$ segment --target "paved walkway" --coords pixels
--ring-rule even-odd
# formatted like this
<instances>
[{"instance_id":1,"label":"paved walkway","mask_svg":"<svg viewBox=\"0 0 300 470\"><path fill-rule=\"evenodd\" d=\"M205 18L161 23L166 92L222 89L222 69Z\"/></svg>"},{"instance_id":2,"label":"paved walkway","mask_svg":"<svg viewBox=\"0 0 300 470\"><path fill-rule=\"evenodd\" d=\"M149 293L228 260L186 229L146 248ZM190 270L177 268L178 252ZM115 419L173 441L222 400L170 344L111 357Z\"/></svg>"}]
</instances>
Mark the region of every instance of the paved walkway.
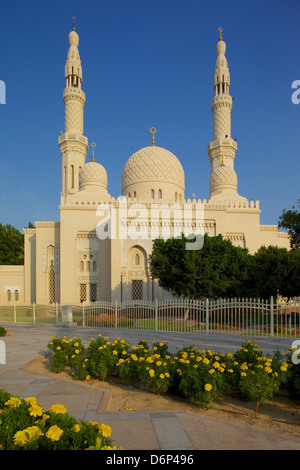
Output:
<instances>
[{"instance_id":1,"label":"paved walkway","mask_svg":"<svg viewBox=\"0 0 300 470\"><path fill-rule=\"evenodd\" d=\"M67 407L68 413L80 420L93 420L111 426L114 444L128 450L183 450L187 451L200 450L273 450L277 449L292 450L300 450L300 439L286 435L267 431L255 426L218 419L202 414L184 411L169 412L119 413L108 413L107 408L110 394L109 390L96 389L86 383L62 380L59 375L55 377L34 373L24 369L25 365L45 353L51 335L73 337L80 336L84 341L96 336L100 332L112 340L117 337L123 338L132 345L137 344L140 339L168 341L170 351L175 352L177 347L193 344L202 348L210 347L214 351L234 351L246 338L223 336L204 336L156 333L143 331L94 329L90 328L66 328L50 325L2 324L9 330L9 335L3 338L6 349L6 364L0 364L0 388L5 387L7 391L20 397L35 396L42 407L47 410L53 403L61 403ZM266 350L273 351L278 347L284 352L291 344L291 340L271 338L264 338L254 341Z\"/></svg>"}]
</instances>

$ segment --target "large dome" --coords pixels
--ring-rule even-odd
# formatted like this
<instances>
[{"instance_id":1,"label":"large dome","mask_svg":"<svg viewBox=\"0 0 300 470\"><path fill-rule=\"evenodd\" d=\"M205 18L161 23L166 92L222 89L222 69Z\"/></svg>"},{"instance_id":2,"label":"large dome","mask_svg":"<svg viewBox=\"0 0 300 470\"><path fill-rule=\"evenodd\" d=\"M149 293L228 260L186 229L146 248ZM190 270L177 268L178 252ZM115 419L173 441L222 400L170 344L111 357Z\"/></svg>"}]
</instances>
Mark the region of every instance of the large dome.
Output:
<instances>
[{"instance_id":1,"label":"large dome","mask_svg":"<svg viewBox=\"0 0 300 470\"><path fill-rule=\"evenodd\" d=\"M176 156L169 151L163 148L155 146L150 146L141 149L130 157L124 168L122 176L122 194L132 197L145 198L145 190L150 197L156 199L151 191L156 191L157 197L165 199L171 193L175 196L180 194L182 198L184 197L185 183L184 171L180 162Z\"/></svg>"},{"instance_id":2,"label":"large dome","mask_svg":"<svg viewBox=\"0 0 300 470\"><path fill-rule=\"evenodd\" d=\"M101 165L94 161L85 164L81 170L79 174L79 189L81 190L89 188L90 189L105 189L107 192L107 174L105 168Z\"/></svg>"}]
</instances>

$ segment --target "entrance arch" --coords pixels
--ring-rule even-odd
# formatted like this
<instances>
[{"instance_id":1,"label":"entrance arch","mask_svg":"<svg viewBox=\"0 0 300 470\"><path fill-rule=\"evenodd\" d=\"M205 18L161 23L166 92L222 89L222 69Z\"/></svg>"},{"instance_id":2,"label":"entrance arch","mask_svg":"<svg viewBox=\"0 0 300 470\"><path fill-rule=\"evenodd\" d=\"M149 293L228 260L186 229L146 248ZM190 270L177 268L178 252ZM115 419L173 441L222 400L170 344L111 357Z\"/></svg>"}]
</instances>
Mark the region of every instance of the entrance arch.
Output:
<instances>
[{"instance_id":1,"label":"entrance arch","mask_svg":"<svg viewBox=\"0 0 300 470\"><path fill-rule=\"evenodd\" d=\"M122 291L122 300L149 300L149 278L148 267L147 254L144 248L139 245L134 245L128 250L126 260L126 270L123 274Z\"/></svg>"}]
</instances>

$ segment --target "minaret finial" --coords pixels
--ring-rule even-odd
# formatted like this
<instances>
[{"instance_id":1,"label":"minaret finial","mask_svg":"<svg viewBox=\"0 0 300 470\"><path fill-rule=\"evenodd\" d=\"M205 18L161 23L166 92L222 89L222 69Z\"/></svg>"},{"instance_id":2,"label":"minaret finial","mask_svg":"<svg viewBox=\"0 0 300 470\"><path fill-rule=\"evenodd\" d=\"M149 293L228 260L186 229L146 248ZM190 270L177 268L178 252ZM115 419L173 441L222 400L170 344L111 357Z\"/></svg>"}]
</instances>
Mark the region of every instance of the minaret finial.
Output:
<instances>
[{"instance_id":1,"label":"minaret finial","mask_svg":"<svg viewBox=\"0 0 300 470\"><path fill-rule=\"evenodd\" d=\"M73 22L73 25L72 30L75 31L75 25L76 17L72 16L71 18Z\"/></svg>"},{"instance_id":2,"label":"minaret finial","mask_svg":"<svg viewBox=\"0 0 300 470\"><path fill-rule=\"evenodd\" d=\"M156 128L152 127L151 126L150 131L152 134L152 146L156 145L155 144L154 134L156 133Z\"/></svg>"},{"instance_id":3,"label":"minaret finial","mask_svg":"<svg viewBox=\"0 0 300 470\"><path fill-rule=\"evenodd\" d=\"M93 149L92 162L95 162L94 151L94 149L96 145L93 141L93 143L91 143L91 145Z\"/></svg>"},{"instance_id":4,"label":"minaret finial","mask_svg":"<svg viewBox=\"0 0 300 470\"><path fill-rule=\"evenodd\" d=\"M219 40L222 41L222 34L223 28L221 27L219 27L218 30L220 34Z\"/></svg>"}]
</instances>

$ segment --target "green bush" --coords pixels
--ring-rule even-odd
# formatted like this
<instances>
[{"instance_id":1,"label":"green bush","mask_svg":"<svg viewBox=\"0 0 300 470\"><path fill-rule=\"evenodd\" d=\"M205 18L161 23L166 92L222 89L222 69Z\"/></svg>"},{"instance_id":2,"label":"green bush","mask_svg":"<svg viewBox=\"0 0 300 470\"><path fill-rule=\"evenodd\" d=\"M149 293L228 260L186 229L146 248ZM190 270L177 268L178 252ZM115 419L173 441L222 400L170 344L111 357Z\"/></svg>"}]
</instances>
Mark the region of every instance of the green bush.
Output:
<instances>
[{"instance_id":1,"label":"green bush","mask_svg":"<svg viewBox=\"0 0 300 470\"><path fill-rule=\"evenodd\" d=\"M226 377L224 373L226 366L221 353L212 354L210 350L200 351L193 348L183 348L175 357L175 368L174 372L177 377L175 380L176 386L181 393L186 397L196 402L199 406L210 407L213 401L218 398L226 391L227 387Z\"/></svg>"},{"instance_id":2,"label":"green bush","mask_svg":"<svg viewBox=\"0 0 300 470\"><path fill-rule=\"evenodd\" d=\"M93 421L79 422L73 417L67 414L67 410L63 405L57 404L52 405L46 412L38 405L37 400L33 397L29 397L22 400L9 394L4 388L0 392L0 448L3 450L97 450L116 449L116 447L112 447L111 432L110 427L104 424L98 425L98 423Z\"/></svg>"},{"instance_id":3,"label":"green bush","mask_svg":"<svg viewBox=\"0 0 300 470\"><path fill-rule=\"evenodd\" d=\"M258 406L270 398L278 391L280 386L286 381L288 364L282 361L283 356L279 351L275 351L272 358L269 354L265 355L264 350L258 350L257 346L252 341L248 340L233 354L227 354L227 371L231 372L228 376L228 383L230 387L230 391L231 395L236 396L241 399L248 401L253 401L256 405L256 410L258 410Z\"/></svg>"},{"instance_id":4,"label":"green bush","mask_svg":"<svg viewBox=\"0 0 300 470\"><path fill-rule=\"evenodd\" d=\"M1 326L0 327L0 337L6 336L7 332L7 329Z\"/></svg>"}]
</instances>

